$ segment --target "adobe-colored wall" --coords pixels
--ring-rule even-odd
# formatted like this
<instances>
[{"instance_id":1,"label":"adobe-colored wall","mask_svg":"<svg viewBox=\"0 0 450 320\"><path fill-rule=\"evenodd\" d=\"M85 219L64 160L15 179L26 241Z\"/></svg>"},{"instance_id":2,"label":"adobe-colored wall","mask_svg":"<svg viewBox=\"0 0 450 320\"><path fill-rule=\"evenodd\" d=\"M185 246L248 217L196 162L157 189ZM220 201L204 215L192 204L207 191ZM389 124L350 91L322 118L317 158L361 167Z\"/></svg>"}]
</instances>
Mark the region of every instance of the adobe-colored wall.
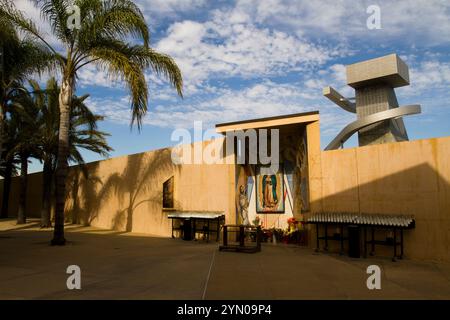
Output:
<instances>
[{"instance_id":1,"label":"adobe-colored wall","mask_svg":"<svg viewBox=\"0 0 450 320\"><path fill-rule=\"evenodd\" d=\"M310 208L312 213L324 210L391 214L396 213L415 215L416 228L405 233L405 256L409 258L450 261L450 150L450 137L401 142L332 151L320 151L319 121L307 124ZM88 181L73 167L68 186L69 192L66 211L68 217L73 216L75 221L101 227L166 236L170 235L170 221L164 217L168 214L162 210L162 183L171 176L175 175L175 208L183 210L216 210L225 211L228 223L235 223L235 165L173 165L170 155L172 149L162 149L154 151L96 162L88 165L90 176ZM41 205L41 173L30 175L27 202L29 216L39 216ZM16 215L18 198L18 179L14 179L11 195L10 216ZM310 231L310 245L314 247L314 230ZM392 254L380 248L378 252Z\"/></svg>"},{"instance_id":2,"label":"adobe-colored wall","mask_svg":"<svg viewBox=\"0 0 450 320\"><path fill-rule=\"evenodd\" d=\"M234 199L234 165L224 164L198 165L173 165L171 158L171 149L167 148L148 152L104 160L87 164L89 175L87 181L77 166L71 168L67 187L68 197L66 203L66 219L81 223L103 228L165 236L171 236L171 221L166 217L168 212L162 210L162 184L173 175L174 179L175 208L181 210L225 211L227 223L233 223L234 203L229 199ZM40 217L41 202L42 178L40 173L30 175L27 199L27 212L29 217ZM10 206L10 216L15 216L17 212L19 178L13 179ZM205 146L210 142L203 142Z\"/></svg>"},{"instance_id":3,"label":"adobe-colored wall","mask_svg":"<svg viewBox=\"0 0 450 320\"><path fill-rule=\"evenodd\" d=\"M321 152L320 161L310 161L310 168L312 180L311 194L313 211L339 211L392 214L393 213L414 215L416 220L416 228L405 232L405 254L408 258L450 261L450 137L393 143L339 150Z\"/></svg>"},{"instance_id":4,"label":"adobe-colored wall","mask_svg":"<svg viewBox=\"0 0 450 320\"><path fill-rule=\"evenodd\" d=\"M28 183L26 204L27 210L27 217L40 217L41 212L42 200L42 173L34 173L28 175ZM8 216L10 217L14 217L17 215L19 203L19 194L20 190L19 179L20 178L16 177L12 179L11 189L9 197ZM3 200L3 178L0 182L0 208Z\"/></svg>"}]
</instances>

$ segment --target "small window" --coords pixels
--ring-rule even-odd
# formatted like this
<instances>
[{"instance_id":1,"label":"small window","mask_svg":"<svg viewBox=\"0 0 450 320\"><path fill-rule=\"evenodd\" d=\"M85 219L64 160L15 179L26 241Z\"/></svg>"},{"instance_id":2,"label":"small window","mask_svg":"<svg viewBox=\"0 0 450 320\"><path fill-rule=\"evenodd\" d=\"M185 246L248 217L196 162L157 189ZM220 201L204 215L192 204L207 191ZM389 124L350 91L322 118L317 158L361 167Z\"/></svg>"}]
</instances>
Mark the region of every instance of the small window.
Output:
<instances>
[{"instance_id":1,"label":"small window","mask_svg":"<svg viewBox=\"0 0 450 320\"><path fill-rule=\"evenodd\" d=\"M170 208L168 209L174 208L174 178L173 176L167 180L163 183L163 208Z\"/></svg>"}]
</instances>

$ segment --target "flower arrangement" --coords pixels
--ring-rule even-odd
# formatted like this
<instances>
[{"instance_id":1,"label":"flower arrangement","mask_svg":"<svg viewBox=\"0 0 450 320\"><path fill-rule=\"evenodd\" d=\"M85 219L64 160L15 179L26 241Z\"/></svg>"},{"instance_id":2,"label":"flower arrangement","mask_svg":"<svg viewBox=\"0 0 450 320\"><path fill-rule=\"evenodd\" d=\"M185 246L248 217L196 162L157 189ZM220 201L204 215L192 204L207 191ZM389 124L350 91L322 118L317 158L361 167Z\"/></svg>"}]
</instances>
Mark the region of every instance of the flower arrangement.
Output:
<instances>
[{"instance_id":1,"label":"flower arrangement","mask_svg":"<svg viewBox=\"0 0 450 320\"><path fill-rule=\"evenodd\" d=\"M265 228L261 222L258 215L253 222L255 226L260 225L262 228L262 242L272 242L290 244L306 244L306 230L303 228L306 222L302 220L298 220L294 217L287 219L288 226L287 229L275 228L276 227Z\"/></svg>"},{"instance_id":2,"label":"flower arrangement","mask_svg":"<svg viewBox=\"0 0 450 320\"><path fill-rule=\"evenodd\" d=\"M285 235L285 231L283 229L277 228L273 228L272 231L273 235L274 235L277 242L284 242Z\"/></svg>"},{"instance_id":3,"label":"flower arrangement","mask_svg":"<svg viewBox=\"0 0 450 320\"><path fill-rule=\"evenodd\" d=\"M266 228L263 232L263 240L264 242L268 242L272 240L273 236L272 230L266 230Z\"/></svg>"},{"instance_id":4,"label":"flower arrangement","mask_svg":"<svg viewBox=\"0 0 450 320\"><path fill-rule=\"evenodd\" d=\"M298 227L299 221L296 220L295 217L292 217L287 220L289 226L288 229L288 234L290 234L298 230Z\"/></svg>"}]
</instances>

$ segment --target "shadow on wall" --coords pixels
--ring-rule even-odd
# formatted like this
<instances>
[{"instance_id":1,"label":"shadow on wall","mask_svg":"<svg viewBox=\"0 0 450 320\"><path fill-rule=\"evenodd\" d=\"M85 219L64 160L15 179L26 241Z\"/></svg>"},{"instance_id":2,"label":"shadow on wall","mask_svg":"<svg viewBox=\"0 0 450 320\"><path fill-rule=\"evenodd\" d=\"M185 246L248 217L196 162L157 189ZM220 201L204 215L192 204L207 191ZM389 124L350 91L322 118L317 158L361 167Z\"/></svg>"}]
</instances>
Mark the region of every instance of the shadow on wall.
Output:
<instances>
[{"instance_id":1,"label":"shadow on wall","mask_svg":"<svg viewBox=\"0 0 450 320\"><path fill-rule=\"evenodd\" d=\"M162 186L164 181L174 174L175 167L172 163L170 149L162 149L154 151L127 156L125 165L120 167L120 161L124 161L125 157L94 163L88 165L89 175L86 179L78 168L72 169L68 185L68 189L66 213L66 218L77 224L91 225L93 223L98 226L111 228L117 230L129 232L134 231L133 225L136 211L146 204L148 209L143 211L145 216L140 218L139 225L163 216L162 207Z\"/></svg>"},{"instance_id":2,"label":"shadow on wall","mask_svg":"<svg viewBox=\"0 0 450 320\"><path fill-rule=\"evenodd\" d=\"M416 222L416 228L405 232L405 253L407 257L431 260L443 260L450 261L450 184L432 167L427 162L396 173L365 183L360 180L369 180L368 176L358 172L356 165L346 170L332 170L329 175L324 171L322 185L323 197L313 203L314 208L322 208L323 211L340 212L395 214L401 214L414 215ZM350 188L341 187L342 191L336 190L338 186L355 185ZM313 234L311 240L315 238L315 230L312 230Z\"/></svg>"},{"instance_id":3,"label":"shadow on wall","mask_svg":"<svg viewBox=\"0 0 450 320\"><path fill-rule=\"evenodd\" d=\"M67 194L66 195L66 203L65 216L66 222L71 222L74 224L81 224L88 226L91 224L92 218L96 216L103 198L97 190L97 189L103 185L101 179L96 175L99 167L99 162L90 163L85 166L87 173L83 173L83 170L79 167L74 167L70 170L66 185Z\"/></svg>"}]
</instances>

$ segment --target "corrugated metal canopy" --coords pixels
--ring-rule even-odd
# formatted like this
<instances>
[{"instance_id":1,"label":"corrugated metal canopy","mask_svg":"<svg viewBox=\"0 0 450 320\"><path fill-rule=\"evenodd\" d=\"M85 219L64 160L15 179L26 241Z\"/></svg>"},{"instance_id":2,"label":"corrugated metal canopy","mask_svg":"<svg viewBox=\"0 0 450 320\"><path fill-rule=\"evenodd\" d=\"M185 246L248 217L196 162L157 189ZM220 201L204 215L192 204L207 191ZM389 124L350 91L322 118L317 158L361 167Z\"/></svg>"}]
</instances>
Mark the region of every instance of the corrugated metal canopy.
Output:
<instances>
[{"instance_id":1,"label":"corrugated metal canopy","mask_svg":"<svg viewBox=\"0 0 450 320\"><path fill-rule=\"evenodd\" d=\"M307 221L309 223L330 223L347 224L370 225L375 226L398 227L405 228L410 227L414 225L414 217L410 215L402 215L394 214L390 215L384 214L368 214L348 213L326 212L320 212L312 215Z\"/></svg>"},{"instance_id":2,"label":"corrugated metal canopy","mask_svg":"<svg viewBox=\"0 0 450 320\"><path fill-rule=\"evenodd\" d=\"M224 212L218 211L174 211L169 213L167 216L169 219L178 218L183 218L187 219L191 218L195 218L200 219L198 218L209 219L215 219L224 216Z\"/></svg>"}]
</instances>

